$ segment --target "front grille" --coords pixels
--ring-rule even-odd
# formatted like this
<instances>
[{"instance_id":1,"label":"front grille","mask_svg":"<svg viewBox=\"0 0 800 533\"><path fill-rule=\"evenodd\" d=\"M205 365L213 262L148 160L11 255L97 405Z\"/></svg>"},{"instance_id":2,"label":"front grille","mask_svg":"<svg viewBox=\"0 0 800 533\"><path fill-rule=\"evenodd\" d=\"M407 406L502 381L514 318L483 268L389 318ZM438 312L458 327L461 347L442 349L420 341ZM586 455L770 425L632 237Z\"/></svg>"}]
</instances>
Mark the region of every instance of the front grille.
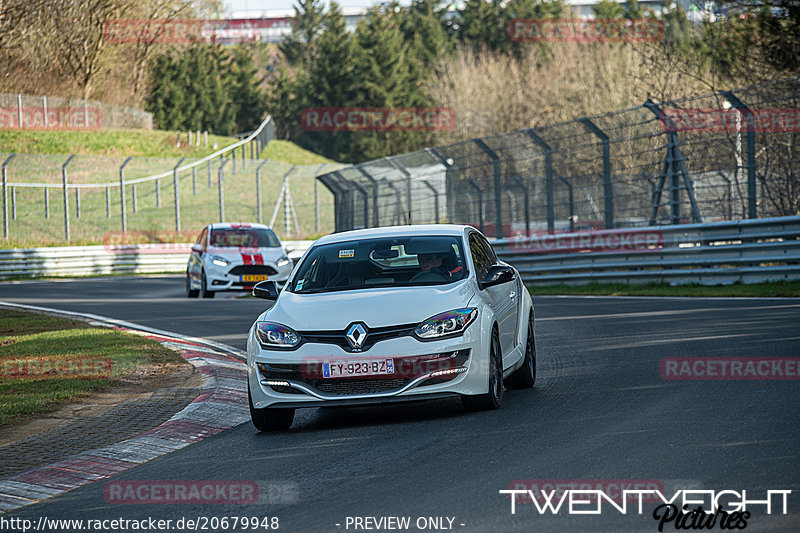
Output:
<instances>
[{"instance_id":1,"label":"front grille","mask_svg":"<svg viewBox=\"0 0 800 533\"><path fill-rule=\"evenodd\" d=\"M411 335L417 324L403 325L374 328L368 328L367 335L365 340L361 348L362 351L366 351L379 341ZM305 343L332 344L339 346L346 351L353 351L345 336L346 330L340 331L313 331L297 332Z\"/></svg>"},{"instance_id":2,"label":"front grille","mask_svg":"<svg viewBox=\"0 0 800 533\"><path fill-rule=\"evenodd\" d=\"M316 389L323 393L344 396L352 395L384 393L400 389L412 380L406 379L356 379L351 378L331 381L317 381Z\"/></svg>"},{"instance_id":3,"label":"front grille","mask_svg":"<svg viewBox=\"0 0 800 533\"><path fill-rule=\"evenodd\" d=\"M271 275L278 274L276 270L270 266L266 265L240 265L231 269L227 274L234 275Z\"/></svg>"}]
</instances>

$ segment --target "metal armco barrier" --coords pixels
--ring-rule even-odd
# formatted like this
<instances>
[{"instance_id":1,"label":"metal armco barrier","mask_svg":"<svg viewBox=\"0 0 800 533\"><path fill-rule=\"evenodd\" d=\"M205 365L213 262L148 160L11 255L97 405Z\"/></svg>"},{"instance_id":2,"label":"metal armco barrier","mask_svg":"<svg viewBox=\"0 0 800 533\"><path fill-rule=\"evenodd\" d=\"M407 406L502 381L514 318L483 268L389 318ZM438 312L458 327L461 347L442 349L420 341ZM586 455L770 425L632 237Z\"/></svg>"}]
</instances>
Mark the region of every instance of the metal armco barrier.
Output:
<instances>
[{"instance_id":1,"label":"metal armco barrier","mask_svg":"<svg viewBox=\"0 0 800 533\"><path fill-rule=\"evenodd\" d=\"M607 283L641 283L656 282L674 284L697 283L707 285L793 280L800 279L800 216L730 222L665 226L577 233L546 234L494 241L493 245L500 258L516 267L527 285Z\"/></svg>"},{"instance_id":2,"label":"metal armco barrier","mask_svg":"<svg viewBox=\"0 0 800 533\"><path fill-rule=\"evenodd\" d=\"M53 277L178 272L185 272L190 251L191 243L159 243L157 244L78 246L7 250L0 250L0 279L36 277ZM308 248L313 241L283 241L284 246L290 258L297 261Z\"/></svg>"}]
</instances>

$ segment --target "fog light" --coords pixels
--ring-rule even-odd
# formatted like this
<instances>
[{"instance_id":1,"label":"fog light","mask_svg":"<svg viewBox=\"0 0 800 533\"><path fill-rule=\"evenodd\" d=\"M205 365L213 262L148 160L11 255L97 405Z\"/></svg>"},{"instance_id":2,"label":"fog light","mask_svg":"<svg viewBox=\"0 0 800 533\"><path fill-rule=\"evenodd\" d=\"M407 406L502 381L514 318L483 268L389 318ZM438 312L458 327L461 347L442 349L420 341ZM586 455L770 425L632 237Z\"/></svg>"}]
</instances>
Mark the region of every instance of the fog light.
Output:
<instances>
[{"instance_id":1,"label":"fog light","mask_svg":"<svg viewBox=\"0 0 800 533\"><path fill-rule=\"evenodd\" d=\"M438 377L446 375L455 374L461 373L466 371L468 369L465 367L458 367L456 368L436 371L431 373L430 376L431 378Z\"/></svg>"},{"instance_id":2,"label":"fog light","mask_svg":"<svg viewBox=\"0 0 800 533\"><path fill-rule=\"evenodd\" d=\"M273 386L290 387L290 383L288 381L272 380L263 380L262 379L261 384L271 386Z\"/></svg>"}]
</instances>

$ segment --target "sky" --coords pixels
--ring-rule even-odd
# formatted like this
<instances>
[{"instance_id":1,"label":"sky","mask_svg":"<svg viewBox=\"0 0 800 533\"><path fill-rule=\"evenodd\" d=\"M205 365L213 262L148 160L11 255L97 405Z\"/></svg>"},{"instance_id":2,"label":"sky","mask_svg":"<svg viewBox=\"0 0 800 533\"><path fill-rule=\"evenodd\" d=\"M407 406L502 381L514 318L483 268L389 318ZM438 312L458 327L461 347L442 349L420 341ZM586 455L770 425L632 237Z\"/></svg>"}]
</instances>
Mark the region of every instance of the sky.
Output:
<instances>
[{"instance_id":1,"label":"sky","mask_svg":"<svg viewBox=\"0 0 800 533\"><path fill-rule=\"evenodd\" d=\"M292 9L296 4L296 0L224 0L226 7L231 10L283 10ZM375 0L339 0L339 4L343 7L356 8L365 8L375 3ZM409 1L401 1L400 4L407 4ZM324 0L325 5L329 4L329 0Z\"/></svg>"}]
</instances>

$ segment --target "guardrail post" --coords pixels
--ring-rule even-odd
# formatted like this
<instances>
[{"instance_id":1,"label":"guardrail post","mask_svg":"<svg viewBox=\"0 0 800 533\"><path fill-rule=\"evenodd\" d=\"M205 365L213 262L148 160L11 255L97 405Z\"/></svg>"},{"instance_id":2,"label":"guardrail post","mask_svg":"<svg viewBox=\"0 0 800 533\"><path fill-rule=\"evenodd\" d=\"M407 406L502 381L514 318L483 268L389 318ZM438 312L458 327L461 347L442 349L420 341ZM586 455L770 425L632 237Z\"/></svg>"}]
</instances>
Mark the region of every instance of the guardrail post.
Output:
<instances>
[{"instance_id":1,"label":"guardrail post","mask_svg":"<svg viewBox=\"0 0 800 533\"><path fill-rule=\"evenodd\" d=\"M493 163L494 192L495 200L495 222L496 228L495 235L499 239L503 238L502 218L502 190L501 179L500 160L496 153L481 139L474 139L473 141L492 159Z\"/></svg>"},{"instance_id":2,"label":"guardrail post","mask_svg":"<svg viewBox=\"0 0 800 533\"><path fill-rule=\"evenodd\" d=\"M571 183L565 178L561 176L556 177L561 181L568 187L569 207L569 216L570 232L574 232L575 226L574 201L574 196L573 187Z\"/></svg>"},{"instance_id":3,"label":"guardrail post","mask_svg":"<svg viewBox=\"0 0 800 533\"><path fill-rule=\"evenodd\" d=\"M218 190L219 208L220 222L224 222L224 205L223 190L224 168L225 164L230 160L228 159L223 159L218 169Z\"/></svg>"},{"instance_id":4,"label":"guardrail post","mask_svg":"<svg viewBox=\"0 0 800 533\"><path fill-rule=\"evenodd\" d=\"M408 215L407 220L409 225L412 224L412 189L411 174L402 165L397 162L393 156L389 156L384 158L394 167L403 174L406 180L407 188L406 194L407 198L407 211Z\"/></svg>"},{"instance_id":5,"label":"guardrail post","mask_svg":"<svg viewBox=\"0 0 800 533\"><path fill-rule=\"evenodd\" d=\"M319 221L320 215L319 208L318 177L323 169L328 163L324 163L315 171L314 188L314 193L315 215L315 234L319 234Z\"/></svg>"},{"instance_id":6,"label":"guardrail post","mask_svg":"<svg viewBox=\"0 0 800 533\"><path fill-rule=\"evenodd\" d=\"M511 179L522 189L524 196L525 225L525 233L526 237L530 237L530 221L529 198L529 190L521 178L515 176Z\"/></svg>"},{"instance_id":7,"label":"guardrail post","mask_svg":"<svg viewBox=\"0 0 800 533\"><path fill-rule=\"evenodd\" d=\"M605 229L613 229L614 225L614 210L613 185L611 181L610 146L609 136L606 134L588 118L582 118L577 120L580 122L591 132L600 139L602 148L603 169L604 205Z\"/></svg>"},{"instance_id":8,"label":"guardrail post","mask_svg":"<svg viewBox=\"0 0 800 533\"><path fill-rule=\"evenodd\" d=\"M555 220L554 197L554 189L552 163L552 148L542 138L531 129L525 131L531 139L544 151L545 159L545 172L546 212L548 232L552 234L555 230L554 225Z\"/></svg>"},{"instance_id":9,"label":"guardrail post","mask_svg":"<svg viewBox=\"0 0 800 533\"><path fill-rule=\"evenodd\" d=\"M372 184L373 210L373 227L380 227L379 201L379 189L378 182L364 169L359 165L354 166L360 173L363 176Z\"/></svg>"},{"instance_id":10,"label":"guardrail post","mask_svg":"<svg viewBox=\"0 0 800 533\"><path fill-rule=\"evenodd\" d=\"M124 174L124 168L131 160L133 156L129 156L122 164L119 169L120 194L121 224L122 231L124 234L127 230L126 205L125 197ZM135 207L135 184L133 185L134 195L134 205ZM134 206L134 212L136 211Z\"/></svg>"},{"instance_id":11,"label":"guardrail post","mask_svg":"<svg viewBox=\"0 0 800 533\"><path fill-rule=\"evenodd\" d=\"M6 158L2 164L1 171L2 176L3 218L4 238L9 239L9 226L7 206L7 167L16 156L16 153L12 153L8 158Z\"/></svg>"},{"instance_id":12,"label":"guardrail post","mask_svg":"<svg viewBox=\"0 0 800 533\"><path fill-rule=\"evenodd\" d=\"M724 98L740 113L744 115L746 128L745 133L748 183L747 187L748 193L748 218L757 218L757 193L756 170L756 155L755 138L754 117L752 111L734 95L732 91L720 91Z\"/></svg>"},{"instance_id":13,"label":"guardrail post","mask_svg":"<svg viewBox=\"0 0 800 533\"><path fill-rule=\"evenodd\" d=\"M434 215L435 223L438 224L439 222L439 193L436 189L432 184L426 180L421 182L433 193L434 197Z\"/></svg>"},{"instance_id":14,"label":"guardrail post","mask_svg":"<svg viewBox=\"0 0 800 533\"><path fill-rule=\"evenodd\" d=\"M68 203L68 188L67 167L70 162L75 158L76 154L71 154L68 158L62 165L62 178L63 196L64 218L65 238L68 243L70 240L69 210Z\"/></svg>"},{"instance_id":15,"label":"guardrail post","mask_svg":"<svg viewBox=\"0 0 800 533\"><path fill-rule=\"evenodd\" d=\"M484 226L483 205L483 191L475 181L474 179L470 178L467 182L478 192L479 212L479 230L483 233Z\"/></svg>"},{"instance_id":16,"label":"guardrail post","mask_svg":"<svg viewBox=\"0 0 800 533\"><path fill-rule=\"evenodd\" d=\"M174 199L175 221L175 226L176 232L180 232L180 208L179 191L178 168L185 159L183 156L178 162L173 169L173 177Z\"/></svg>"},{"instance_id":17,"label":"guardrail post","mask_svg":"<svg viewBox=\"0 0 800 533\"><path fill-rule=\"evenodd\" d=\"M257 219L258 223L262 223L262 200L261 183L260 174L261 168L270 160L265 160L257 166L255 174L256 180L257 204ZM316 180L315 182L315 189L316 187Z\"/></svg>"}]
</instances>

